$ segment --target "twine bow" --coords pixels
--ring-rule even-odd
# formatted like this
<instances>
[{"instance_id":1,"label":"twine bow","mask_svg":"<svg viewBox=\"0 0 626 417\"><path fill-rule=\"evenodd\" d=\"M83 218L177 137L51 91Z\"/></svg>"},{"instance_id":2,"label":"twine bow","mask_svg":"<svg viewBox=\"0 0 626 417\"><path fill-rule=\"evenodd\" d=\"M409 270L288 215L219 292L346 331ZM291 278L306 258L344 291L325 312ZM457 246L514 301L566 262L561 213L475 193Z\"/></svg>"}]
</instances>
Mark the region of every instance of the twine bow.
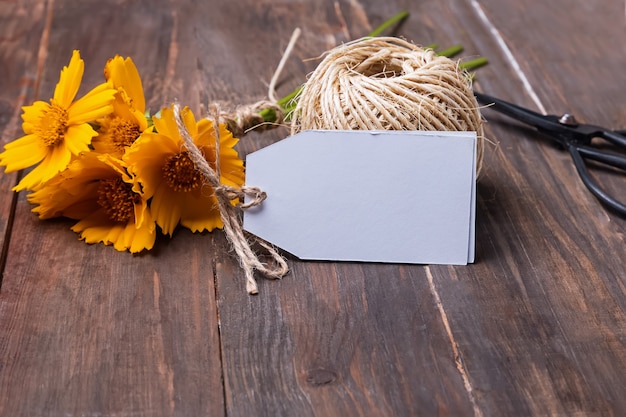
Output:
<instances>
[{"instance_id":1,"label":"twine bow","mask_svg":"<svg viewBox=\"0 0 626 417\"><path fill-rule=\"evenodd\" d=\"M180 107L176 102L174 106L174 113L177 125L185 146L197 170L201 172L203 176L214 191L226 235L236 253L246 278L246 289L249 294L258 294L258 288L254 275L255 269L269 278L278 279L284 276L288 271L288 267L284 258L270 245L256 237L252 237L250 242L246 237L240 218L238 209L246 209L261 204L268 195L258 187L244 186L237 188L222 184L220 180L220 137L219 128L220 112L217 106L212 106L214 115L213 125L215 130L216 143L215 148L216 158L214 170L194 142L182 119ZM274 262L270 265L262 262L250 246L256 243L263 247L269 254ZM243 203L246 196L251 197L250 201ZM233 204L233 200L238 200L238 204Z\"/></svg>"}]
</instances>

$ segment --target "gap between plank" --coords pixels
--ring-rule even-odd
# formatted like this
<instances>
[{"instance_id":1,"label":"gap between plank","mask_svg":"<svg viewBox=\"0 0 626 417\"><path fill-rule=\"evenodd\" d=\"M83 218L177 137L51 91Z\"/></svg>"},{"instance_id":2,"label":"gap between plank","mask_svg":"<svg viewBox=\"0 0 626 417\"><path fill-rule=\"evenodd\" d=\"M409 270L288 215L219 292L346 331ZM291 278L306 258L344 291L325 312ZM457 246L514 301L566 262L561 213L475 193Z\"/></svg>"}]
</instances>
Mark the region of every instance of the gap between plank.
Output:
<instances>
[{"instance_id":1,"label":"gap between plank","mask_svg":"<svg viewBox=\"0 0 626 417\"><path fill-rule=\"evenodd\" d=\"M224 416L228 416L228 408L225 381L225 366L224 351L222 343L221 319L220 314L218 281L217 262L217 258L213 257L211 263L213 275L214 299L216 311L217 327L217 336L219 349L220 365L220 374L224 411Z\"/></svg>"},{"instance_id":2,"label":"gap between plank","mask_svg":"<svg viewBox=\"0 0 626 417\"><path fill-rule=\"evenodd\" d=\"M470 3L473 8L484 25L489 31L496 41L498 45L512 67L515 73L521 81L524 88L537 107L543 114L547 113L545 108L522 69L520 65L497 28L488 18L479 2L476 0L471 0Z\"/></svg>"},{"instance_id":3,"label":"gap between plank","mask_svg":"<svg viewBox=\"0 0 626 417\"><path fill-rule=\"evenodd\" d=\"M36 100L39 95L39 90L47 57L47 53L53 18L54 0L48 0L46 3L46 8L44 25L40 39L37 55L36 71L33 88L33 96ZM2 287L8 254L15 218L19 193L13 193L6 226L4 239L0 251L0 291ZM15 107L15 111L11 118L11 122L7 126L4 132L13 131L13 125L19 118L22 107L25 103L31 83L28 79L30 77L23 77L28 81L23 81ZM23 171L17 171L15 184L17 185L21 179Z\"/></svg>"},{"instance_id":4,"label":"gap between plank","mask_svg":"<svg viewBox=\"0 0 626 417\"><path fill-rule=\"evenodd\" d=\"M426 266L425 269L428 280L430 290L435 300L436 305L439 312L454 355L454 361L463 381L466 392L472 405L475 417L483 417L483 414L477 404L468 374L464 367L462 359L460 355L456 341L452 332L448 318L434 283L434 279L429 266Z\"/></svg>"},{"instance_id":5,"label":"gap between plank","mask_svg":"<svg viewBox=\"0 0 626 417\"><path fill-rule=\"evenodd\" d=\"M20 193L12 192L8 218L7 217L6 228L4 234L4 238L0 252L0 289L1 291L5 271L12 234L13 232L19 194ZM3 132L13 132L16 128L17 121L19 120L22 107L25 105L28 94L28 90L33 83L27 80L22 82L20 92L15 106L15 110L12 115L10 121ZM17 185L21 180L23 171L18 171L15 178L14 185Z\"/></svg>"},{"instance_id":6,"label":"gap between plank","mask_svg":"<svg viewBox=\"0 0 626 417\"><path fill-rule=\"evenodd\" d=\"M2 285L4 278L4 274L8 257L8 253L14 224L17 206L18 195L17 193L13 193L7 221L3 243L0 252L0 290L2 289Z\"/></svg>"}]
</instances>

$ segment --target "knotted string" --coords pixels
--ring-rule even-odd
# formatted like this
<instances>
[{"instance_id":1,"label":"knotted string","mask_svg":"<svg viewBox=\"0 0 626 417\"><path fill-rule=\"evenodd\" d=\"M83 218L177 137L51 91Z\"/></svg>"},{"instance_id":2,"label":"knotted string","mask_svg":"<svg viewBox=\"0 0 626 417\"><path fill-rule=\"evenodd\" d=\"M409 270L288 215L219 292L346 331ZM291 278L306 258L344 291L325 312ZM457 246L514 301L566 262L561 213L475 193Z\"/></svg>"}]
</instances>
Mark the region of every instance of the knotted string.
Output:
<instances>
[{"instance_id":1,"label":"knotted string","mask_svg":"<svg viewBox=\"0 0 626 417\"><path fill-rule=\"evenodd\" d=\"M233 113L223 112L216 103L210 105L209 112L212 116L216 142L215 147L216 160L214 170L194 142L183 121L178 103L174 103L174 113L178 129L194 165L214 191L226 236L235 251L246 276L246 288L249 294L258 294L258 288L254 275L255 269L269 278L280 279L288 272L288 266L285 260L274 247L256 237L251 237L250 241L246 238L240 218L238 209L244 210L261 204L267 197L266 193L257 187L247 186L237 188L220 183L220 123L225 124L228 130L236 137L243 137L250 129L262 130L281 125L284 120L284 113L275 96L275 87L286 61L300 34L300 29L296 28L270 82L268 89L268 100L261 100L251 105L241 106ZM261 262L250 245L257 244L264 248L273 260L272 265ZM261 114L262 109L274 112L276 118L273 123L267 123ZM244 203L246 197L250 200Z\"/></svg>"},{"instance_id":2,"label":"knotted string","mask_svg":"<svg viewBox=\"0 0 626 417\"><path fill-rule=\"evenodd\" d=\"M277 103L269 100L261 100L253 104L238 106L234 112L228 112L220 109L216 119L222 123L226 124L228 130L236 137L241 138L250 130L262 131L270 129L273 127L282 125L284 121L284 111ZM261 114L261 110L270 110L275 114L276 120L270 123L266 121Z\"/></svg>"},{"instance_id":3,"label":"knotted string","mask_svg":"<svg viewBox=\"0 0 626 417\"><path fill-rule=\"evenodd\" d=\"M215 150L216 158L214 170L194 142L182 119L179 106L176 102L174 106L174 113L178 129L180 133L190 157L209 185L213 188L226 235L236 253L246 278L246 289L249 294L258 294L258 288L254 275L255 269L269 278L277 279L283 277L288 271L288 267L284 258L270 245L256 237L252 237L252 243L256 243L263 247L270 255L273 260L273 265L269 265L260 261L258 257L251 247L251 242L246 239L239 215L238 208L245 209L261 204L268 195L258 187L243 186L238 189L221 183L220 156L219 107L213 105L213 124L215 132ZM252 197L249 202L243 203L246 196ZM238 204L233 204L233 200L238 200Z\"/></svg>"},{"instance_id":4,"label":"knotted string","mask_svg":"<svg viewBox=\"0 0 626 417\"><path fill-rule=\"evenodd\" d=\"M216 121L221 123L225 123L229 131L236 137L241 138L250 130L263 131L283 124L285 119L284 109L278 104L275 88L281 73L301 33L301 29L297 28L294 31L268 86L268 100L261 100L253 104L240 106L233 112L219 111ZM271 123L266 121L262 115L262 111L268 111L274 114L275 118Z\"/></svg>"}]
</instances>

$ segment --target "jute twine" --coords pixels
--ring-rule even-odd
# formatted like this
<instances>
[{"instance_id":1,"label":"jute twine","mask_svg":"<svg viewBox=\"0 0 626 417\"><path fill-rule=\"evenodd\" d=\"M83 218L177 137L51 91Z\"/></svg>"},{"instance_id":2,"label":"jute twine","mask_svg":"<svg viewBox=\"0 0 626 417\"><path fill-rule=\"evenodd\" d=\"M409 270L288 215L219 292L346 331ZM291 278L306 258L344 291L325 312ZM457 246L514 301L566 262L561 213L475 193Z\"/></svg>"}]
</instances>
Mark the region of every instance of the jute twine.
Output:
<instances>
[{"instance_id":1,"label":"jute twine","mask_svg":"<svg viewBox=\"0 0 626 417\"><path fill-rule=\"evenodd\" d=\"M252 236L248 239L243 228L239 210L243 210L261 204L268 195L257 187L244 186L237 188L225 185L220 182L220 141L219 124L225 124L230 132L236 137L242 137L250 130L260 131L278 126L284 123L284 113L275 96L275 87L287 59L301 32L298 27L293 33L281 60L269 84L268 100L261 100L250 105L239 106L234 112L224 111L218 103L209 104L209 110L214 128L216 141L215 146L216 158L214 170L210 165L191 137L181 117L179 104L173 105L178 130L184 141L184 145L197 170L201 172L207 184L214 190L225 233L237 256L246 278L246 289L249 294L258 294L258 286L254 276L255 269L268 278L280 279L288 272L288 264L275 248L261 239ZM263 263L252 247L255 243L265 249L271 258L272 263ZM262 110L274 112L275 120L269 125L260 114ZM248 203L243 203L247 195L251 199ZM237 200L237 204L232 203Z\"/></svg>"},{"instance_id":2,"label":"jute twine","mask_svg":"<svg viewBox=\"0 0 626 417\"><path fill-rule=\"evenodd\" d=\"M484 143L482 122L478 104L473 94L470 79L466 73L459 69L457 62L398 38L381 37L362 39L339 46L329 52L308 80L302 89L294 115L291 129L292 134L308 129L371 130L414 130L477 131L477 175L482 164Z\"/></svg>"},{"instance_id":3,"label":"jute twine","mask_svg":"<svg viewBox=\"0 0 626 417\"><path fill-rule=\"evenodd\" d=\"M239 106L233 111L225 111L220 108L219 113L216 117L219 122L226 124L228 130L232 132L233 136L241 138L248 132L252 130L259 132L273 128L284 124L284 113L282 109L275 101L265 100L261 100L252 104ZM276 120L271 123L266 122L260 113L263 110L271 110L276 116Z\"/></svg>"},{"instance_id":4,"label":"jute twine","mask_svg":"<svg viewBox=\"0 0 626 417\"><path fill-rule=\"evenodd\" d=\"M208 185L213 188L218 204L225 233L235 252L245 273L246 281L246 288L249 294L258 294L257 282L254 278L254 271L257 270L269 278L280 278L288 272L288 267L286 262L276 249L262 240L251 237L251 241L246 238L239 215L239 208L246 209L261 204L267 194L257 187L249 187L245 186L237 188L222 184L220 180L220 145L219 118L220 110L215 106L211 109L214 116L213 124L216 138L215 151L216 155L215 168L214 170L194 142L182 119L179 106L175 103L174 112L178 129L184 141L184 145L195 165L196 169L202 173ZM254 243L258 244L266 250L273 260L272 264L263 263L251 247ZM246 196L252 197L249 202L243 203ZM233 204L233 200L238 200L238 204Z\"/></svg>"}]
</instances>

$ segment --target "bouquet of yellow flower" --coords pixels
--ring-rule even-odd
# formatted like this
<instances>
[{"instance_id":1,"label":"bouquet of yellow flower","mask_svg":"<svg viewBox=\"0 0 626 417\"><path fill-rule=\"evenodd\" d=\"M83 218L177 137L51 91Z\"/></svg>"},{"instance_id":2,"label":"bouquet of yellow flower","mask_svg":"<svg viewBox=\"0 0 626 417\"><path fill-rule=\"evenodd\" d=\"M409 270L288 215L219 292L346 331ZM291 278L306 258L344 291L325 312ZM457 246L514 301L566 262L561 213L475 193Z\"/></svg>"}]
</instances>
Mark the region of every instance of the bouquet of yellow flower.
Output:
<instances>
[{"instance_id":1,"label":"bouquet of yellow flower","mask_svg":"<svg viewBox=\"0 0 626 417\"><path fill-rule=\"evenodd\" d=\"M24 136L6 145L0 156L0 164L8 172L34 167L12 190L29 190L28 199L41 219L64 216L79 221L71 228L87 243L102 243L135 253L153 247L158 225L163 234L171 235L178 224L193 231L209 231L223 226L215 194L196 167L184 145L176 118L180 117L193 141L211 167L221 166L221 183L238 188L244 183L243 162L233 147L238 141L222 123L216 128L208 118L197 121L190 109L184 108L176 115L172 106L151 117L147 112L141 79L132 59L116 56L107 62L104 69L105 81L76 100L85 65L78 51L74 51L68 66L62 69L59 81L49 102L39 101L24 107L22 116Z\"/></svg>"}]
</instances>

